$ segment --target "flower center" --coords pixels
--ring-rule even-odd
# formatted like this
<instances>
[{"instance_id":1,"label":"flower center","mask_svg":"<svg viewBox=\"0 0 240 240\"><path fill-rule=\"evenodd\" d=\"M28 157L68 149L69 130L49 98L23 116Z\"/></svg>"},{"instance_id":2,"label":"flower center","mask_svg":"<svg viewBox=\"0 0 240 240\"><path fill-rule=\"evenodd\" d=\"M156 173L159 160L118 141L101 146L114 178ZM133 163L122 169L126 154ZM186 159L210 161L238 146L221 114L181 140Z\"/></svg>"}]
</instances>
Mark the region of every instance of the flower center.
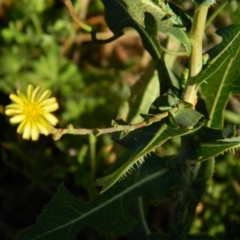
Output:
<instances>
[{"instance_id":1,"label":"flower center","mask_svg":"<svg viewBox=\"0 0 240 240\"><path fill-rule=\"evenodd\" d=\"M37 120L40 114L40 109L38 105L39 104L33 103L28 104L25 108L24 111L24 113L25 115L28 120Z\"/></svg>"}]
</instances>

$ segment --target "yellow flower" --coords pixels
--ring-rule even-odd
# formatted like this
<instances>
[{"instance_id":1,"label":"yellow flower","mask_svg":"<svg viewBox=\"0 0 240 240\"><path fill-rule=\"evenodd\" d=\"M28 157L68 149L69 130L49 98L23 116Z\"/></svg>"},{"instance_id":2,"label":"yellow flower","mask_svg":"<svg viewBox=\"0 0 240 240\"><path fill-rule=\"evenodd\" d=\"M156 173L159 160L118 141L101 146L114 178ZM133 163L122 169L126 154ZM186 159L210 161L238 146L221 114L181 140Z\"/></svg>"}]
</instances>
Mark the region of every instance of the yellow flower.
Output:
<instances>
[{"instance_id":1,"label":"yellow flower","mask_svg":"<svg viewBox=\"0 0 240 240\"><path fill-rule=\"evenodd\" d=\"M49 98L51 94L51 90L47 90L42 93L39 86L34 89L32 85L28 86L27 94L22 93L20 90L17 90L17 94L11 94L10 99L14 102L6 107L5 114L11 116L10 121L13 124L20 124L17 129L18 134L23 134L23 139L28 139L32 138L33 142L34 141L38 140L40 132L45 135L48 135L56 124L57 124L58 120L51 112L56 111L59 107L55 97Z\"/></svg>"}]
</instances>

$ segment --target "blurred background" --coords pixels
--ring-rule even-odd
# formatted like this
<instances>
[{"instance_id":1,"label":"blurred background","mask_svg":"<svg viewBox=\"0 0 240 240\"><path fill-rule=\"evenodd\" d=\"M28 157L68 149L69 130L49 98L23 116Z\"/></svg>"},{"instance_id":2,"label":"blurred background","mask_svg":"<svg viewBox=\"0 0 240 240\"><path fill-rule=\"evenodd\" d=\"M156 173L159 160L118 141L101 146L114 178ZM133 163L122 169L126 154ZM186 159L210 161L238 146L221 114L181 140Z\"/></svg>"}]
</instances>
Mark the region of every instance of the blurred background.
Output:
<instances>
[{"instance_id":1,"label":"blurred background","mask_svg":"<svg viewBox=\"0 0 240 240\"><path fill-rule=\"evenodd\" d=\"M41 136L38 142L25 141L16 132L16 126L9 125L9 119L4 114L4 107L10 103L9 94L19 89L26 91L28 84L38 85L45 89L51 89L61 106L55 115L60 119L57 127L63 128L70 124L77 128L102 128L111 126L111 120L118 117L130 121L139 121L138 112L146 112L154 97L158 95L157 78L153 73L150 55L143 49L141 40L136 32L131 30L125 35L113 42L103 45L92 43L90 34L83 31L73 22L61 0L0 0L0 145L0 240L9 240L20 231L36 222L36 218L55 193L59 184L63 182L72 194L81 201L89 201L98 195L99 191L93 184L96 178L104 175L104 171L115 161L119 148L112 143L110 135L101 135L101 137L64 135L60 140L55 141L50 137ZM217 159L216 169L213 181L209 186L207 192L197 210L197 214L192 227L192 232L206 232L214 236L218 239L240 239L240 152L233 154L226 154ZM100 0L74 0L73 4L76 13L83 22L93 27L98 33L98 38L106 39L112 36L104 20L104 8ZM240 23L238 1L230 1L212 22L208 24L204 41L205 51L221 40L214 34L216 28L223 27L233 23ZM231 99L226 114L226 120L240 125L240 107L237 97ZM152 229L157 229L161 223L160 213L162 209L157 206L149 206L148 213L148 221ZM166 54L165 59L169 66L180 75L187 61L186 57L173 57ZM176 153L179 148L179 139L175 139L158 149L161 155L170 155ZM102 235L92 228L86 228L79 234L78 239L113 239ZM190 15L194 12L194 7L192 1L174 1ZM161 40L165 47L169 47L174 50L174 39L169 44L167 36L161 35ZM209 10L209 16L213 16L214 12L226 2L220 0L218 6ZM140 98L147 98L141 105L138 102ZM152 89L149 96L145 96L148 89ZM125 236L118 239L129 239Z\"/></svg>"}]
</instances>

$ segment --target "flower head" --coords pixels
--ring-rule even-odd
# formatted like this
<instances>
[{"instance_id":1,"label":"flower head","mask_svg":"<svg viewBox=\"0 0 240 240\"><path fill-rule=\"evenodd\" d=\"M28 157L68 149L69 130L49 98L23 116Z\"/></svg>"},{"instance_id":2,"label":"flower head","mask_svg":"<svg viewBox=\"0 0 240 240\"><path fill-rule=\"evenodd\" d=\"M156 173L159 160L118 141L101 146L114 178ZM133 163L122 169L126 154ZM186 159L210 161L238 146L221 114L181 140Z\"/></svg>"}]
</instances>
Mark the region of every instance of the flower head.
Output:
<instances>
[{"instance_id":1,"label":"flower head","mask_svg":"<svg viewBox=\"0 0 240 240\"><path fill-rule=\"evenodd\" d=\"M32 138L33 142L34 141L38 140L40 132L41 133L47 136L56 124L57 124L58 120L51 112L56 111L59 107L55 97L49 98L51 94L51 90L47 90L42 93L41 89L39 86L34 89L32 85L28 86L27 94L22 93L21 90L17 90L17 94L10 94L10 99L14 102L6 107L5 114L11 116L10 121L13 124L19 124L17 131L19 134L23 134L23 139L28 139Z\"/></svg>"}]
</instances>

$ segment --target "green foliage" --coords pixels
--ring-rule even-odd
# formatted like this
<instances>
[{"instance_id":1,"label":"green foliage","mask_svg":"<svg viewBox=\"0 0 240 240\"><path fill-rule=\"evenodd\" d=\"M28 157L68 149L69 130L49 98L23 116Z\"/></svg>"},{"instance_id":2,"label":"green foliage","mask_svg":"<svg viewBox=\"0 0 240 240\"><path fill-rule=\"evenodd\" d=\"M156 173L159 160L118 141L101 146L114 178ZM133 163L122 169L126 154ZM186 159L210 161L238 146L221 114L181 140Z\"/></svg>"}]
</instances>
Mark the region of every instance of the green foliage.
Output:
<instances>
[{"instance_id":1,"label":"green foliage","mask_svg":"<svg viewBox=\"0 0 240 240\"><path fill-rule=\"evenodd\" d=\"M130 136L130 139L138 140L137 144L140 145L134 151L123 156L122 155L123 162L121 166L115 171L109 175L103 178L96 181L96 184L103 186L102 192L106 191L109 188L115 183L120 180L132 171L134 167L139 167L143 162L146 155L152 151L158 146L162 144L169 139L174 136L175 137L183 135L193 131L187 128L181 128L178 124L175 128L169 127L166 123L162 122L159 124L155 124L154 128L148 129L143 129L148 132L148 142L144 144L140 140L136 139L139 133L134 133L135 137L134 138ZM128 144L132 149L132 144ZM121 140L117 142L121 144ZM125 144L126 148L127 146L126 142ZM193 122L190 123L193 125Z\"/></svg>"},{"instance_id":2,"label":"green foliage","mask_svg":"<svg viewBox=\"0 0 240 240\"><path fill-rule=\"evenodd\" d=\"M9 180L1 183L0 197L7 196L0 210L4 210L0 220L3 227L2 233L6 239L27 240L40 239L63 240L86 239L120 239L124 236L128 239L192 239L238 239L240 234L239 179L240 164L239 157L240 140L238 134L238 126L233 126L226 121L224 115L226 108L234 114L240 114L240 104L232 107L229 98L239 102L240 86L240 26L236 15L239 11L239 7L233 9L233 1L229 1L228 9L222 12L222 8L210 9L214 16L231 13L234 24L217 29L215 36L222 37L221 42L213 45L211 38L207 38L208 50L203 56L203 66L197 75L190 75L194 64L188 69L176 55L169 57L165 52L171 45L176 45L175 50L169 52L183 55L182 49L185 50L185 62L194 63L196 57L190 52L194 46L191 33L198 30L195 15L216 1L192 1L192 8L196 7L191 17L186 14L181 0L178 5L158 0L101 0L88 6L88 13L81 11L83 1L75 1L73 7L82 18L86 17L90 23L94 22L91 17L102 13L103 5L106 23L115 36L107 40L109 48L100 47L89 42L85 43L90 36L77 28L68 17L67 10L60 1L10 1L10 6L4 1L6 14L0 15L5 20L1 23L0 90L1 101L0 112L9 101L7 96L17 88L25 89L29 83L51 89L61 105L58 114L60 121L59 126L66 128L70 123L75 126L67 128L74 134L75 127L95 129L93 133L98 134L102 127L106 127L114 116L120 115L125 120L117 118L113 121L111 142L108 135L101 136L96 140L95 136L84 137L68 135L55 142L43 136L37 143L28 143L16 136L15 129L8 124L3 113L0 120L2 124L1 143L2 149L1 178L8 175ZM116 39L129 31L129 27L135 29L144 48L139 51L136 38L130 50L138 49L132 65L120 60L133 56L132 52L124 55L120 39ZM14 230L8 231L10 225L7 216L13 214L12 205L16 198L10 194L19 191L21 196L16 203L16 209L23 209ZM192 84L198 91L198 102L184 102L185 89ZM152 59L148 67L135 69L133 65L138 65L144 49L148 52ZM135 85L131 87L130 81L126 84L128 74L139 77L139 69L146 71ZM17 181L13 192L7 182L16 178L20 180L22 174L25 178L21 181ZM116 160L103 178L103 172L116 156ZM103 31L106 27L101 22L93 28ZM128 117L124 107L129 96ZM29 205L32 215L28 218L25 212ZM222 156L227 151L236 151L235 155L226 154ZM100 193L96 186L102 186ZM39 215L34 225L35 215ZM110 40L117 40L117 45Z\"/></svg>"},{"instance_id":3,"label":"green foliage","mask_svg":"<svg viewBox=\"0 0 240 240\"><path fill-rule=\"evenodd\" d=\"M130 27L134 28L138 31L141 36L145 48L149 51L153 58L158 59L161 57L161 53L158 42L157 37L157 33L156 29L161 32L166 33L170 33L174 35L177 39L185 45L188 54L190 54L190 43L187 37L180 20L176 14L170 9L169 5L161 1L153 1L151 0L142 2L137 0L135 1L128 1L116 0L118 1L102 0L105 7L105 18L111 30L116 34L124 30L125 28Z\"/></svg>"},{"instance_id":4,"label":"green foliage","mask_svg":"<svg viewBox=\"0 0 240 240\"><path fill-rule=\"evenodd\" d=\"M221 128L223 125L223 113L228 100L231 94L234 95L240 94L239 78L240 51L239 47L240 37L240 25L235 26L234 25L218 30L217 33L218 35L222 36L222 42L218 45L207 52L209 57L206 69L203 70L199 78L198 83L204 82L202 93L204 97L209 100L206 103L209 116L211 120L211 126L217 128Z\"/></svg>"},{"instance_id":5,"label":"green foliage","mask_svg":"<svg viewBox=\"0 0 240 240\"><path fill-rule=\"evenodd\" d=\"M122 181L114 187L96 199L88 203L81 203L68 193L67 189L62 185L60 185L57 193L54 197L51 202L44 210L35 227L33 227L20 234L16 239L73 239L80 229L89 225L94 225L100 232L117 235L127 233L136 223L129 215L127 209L130 204L136 196L141 195L152 197L157 200L164 198L164 193L168 188L163 184L161 190L155 183L155 181L162 181L169 184L171 174L169 173L164 164L164 160L160 159L156 156L151 156L138 175L132 174L126 181ZM67 217L59 218L59 212L61 216L61 212L67 212ZM118 217L115 222L111 220L117 215ZM50 219L59 219L55 223ZM117 207L123 203L124 203L123 208ZM49 220L53 224L46 225ZM117 211L112 211L113 208Z\"/></svg>"}]
</instances>

